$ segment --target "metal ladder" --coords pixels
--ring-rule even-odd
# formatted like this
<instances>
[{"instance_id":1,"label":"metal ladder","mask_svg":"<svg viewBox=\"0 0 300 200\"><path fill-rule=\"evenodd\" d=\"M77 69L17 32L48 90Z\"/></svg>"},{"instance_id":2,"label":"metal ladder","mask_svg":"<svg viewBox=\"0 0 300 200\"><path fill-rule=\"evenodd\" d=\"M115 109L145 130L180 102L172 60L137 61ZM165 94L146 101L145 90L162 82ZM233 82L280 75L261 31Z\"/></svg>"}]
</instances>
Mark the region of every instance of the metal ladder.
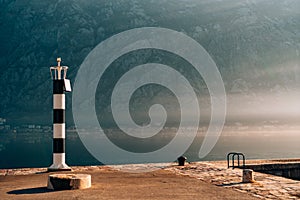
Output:
<instances>
[{"instance_id":1,"label":"metal ladder","mask_svg":"<svg viewBox=\"0 0 300 200\"><path fill-rule=\"evenodd\" d=\"M240 156L242 157L243 163L242 168L245 168L245 155L243 153L235 152L231 152L227 154L227 162L228 168L232 167L233 169L236 168L241 168L240 163ZM238 166L235 166L235 158L237 155ZM231 156L232 163L231 167L230 165L230 158Z\"/></svg>"}]
</instances>

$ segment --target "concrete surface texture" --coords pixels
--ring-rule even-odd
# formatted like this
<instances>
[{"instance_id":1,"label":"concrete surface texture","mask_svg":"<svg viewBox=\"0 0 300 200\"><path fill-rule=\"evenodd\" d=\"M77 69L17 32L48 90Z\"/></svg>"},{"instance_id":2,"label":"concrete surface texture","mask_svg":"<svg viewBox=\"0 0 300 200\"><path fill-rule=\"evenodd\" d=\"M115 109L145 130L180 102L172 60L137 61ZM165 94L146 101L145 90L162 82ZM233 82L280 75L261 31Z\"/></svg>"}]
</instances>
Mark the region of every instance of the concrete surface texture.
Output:
<instances>
[{"instance_id":1,"label":"concrete surface texture","mask_svg":"<svg viewBox=\"0 0 300 200\"><path fill-rule=\"evenodd\" d=\"M0 200L11 199L58 199L133 199L149 199L153 200L164 199L177 199L218 200L222 199L227 200L232 200L236 199L243 200L250 200L259 199L246 193L242 193L229 188L219 187L210 183L190 177L181 175L173 171L160 169L160 170L144 173L127 173L105 166L95 167L81 167L73 168L73 173L78 173L82 174L86 173L92 175L92 187L87 189L79 190L73 190L53 191L47 189L47 180L49 173L43 173L41 169L23 170L25 175L14 175L21 174L20 170L9 171L11 175L5 174L2 169L2 175L0 175Z\"/></svg>"},{"instance_id":2,"label":"concrete surface texture","mask_svg":"<svg viewBox=\"0 0 300 200\"><path fill-rule=\"evenodd\" d=\"M224 161L212 161L210 162L198 162L192 163L183 167L172 167L166 168L166 170L175 172L177 174L184 175L198 179L221 187L230 188L241 192L246 193L258 198L267 200L272 199L278 199L282 200L291 199L300 199L300 181L290 179L279 176L257 172L253 172L254 179L254 183L243 183L242 180L243 170L235 168L236 169L227 168L227 163ZM274 163L279 161L259 160L249 160L248 163L257 165L267 163ZM281 163L285 163L282 159ZM286 163L290 163L288 160Z\"/></svg>"}]
</instances>

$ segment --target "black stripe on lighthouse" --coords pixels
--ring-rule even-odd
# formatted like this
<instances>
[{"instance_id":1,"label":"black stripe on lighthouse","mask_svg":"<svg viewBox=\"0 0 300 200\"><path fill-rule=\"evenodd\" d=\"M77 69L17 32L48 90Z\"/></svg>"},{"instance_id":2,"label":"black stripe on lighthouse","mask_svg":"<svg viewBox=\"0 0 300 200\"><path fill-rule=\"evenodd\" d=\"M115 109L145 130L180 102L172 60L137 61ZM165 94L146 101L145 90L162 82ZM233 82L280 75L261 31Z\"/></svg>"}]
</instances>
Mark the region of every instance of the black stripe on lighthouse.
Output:
<instances>
[{"instance_id":1,"label":"black stripe on lighthouse","mask_svg":"<svg viewBox=\"0 0 300 200\"><path fill-rule=\"evenodd\" d=\"M53 153L65 153L65 139L63 138L54 138L53 141Z\"/></svg>"},{"instance_id":2,"label":"black stripe on lighthouse","mask_svg":"<svg viewBox=\"0 0 300 200\"><path fill-rule=\"evenodd\" d=\"M53 109L53 122L54 124L61 123L65 123L65 110L63 109Z\"/></svg>"},{"instance_id":3,"label":"black stripe on lighthouse","mask_svg":"<svg viewBox=\"0 0 300 200\"><path fill-rule=\"evenodd\" d=\"M64 94L64 80L62 79L58 80L53 80L53 94Z\"/></svg>"}]
</instances>

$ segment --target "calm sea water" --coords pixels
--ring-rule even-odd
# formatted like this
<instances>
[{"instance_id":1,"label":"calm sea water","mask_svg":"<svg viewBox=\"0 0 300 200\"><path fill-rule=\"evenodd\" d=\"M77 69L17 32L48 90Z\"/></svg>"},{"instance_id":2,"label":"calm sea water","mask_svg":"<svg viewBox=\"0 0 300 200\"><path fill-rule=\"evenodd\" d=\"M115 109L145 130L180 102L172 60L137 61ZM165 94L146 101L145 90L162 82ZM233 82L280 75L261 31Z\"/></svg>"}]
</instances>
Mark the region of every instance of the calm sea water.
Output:
<instances>
[{"instance_id":1,"label":"calm sea water","mask_svg":"<svg viewBox=\"0 0 300 200\"><path fill-rule=\"evenodd\" d=\"M298 127L283 127L279 128L269 127L258 127L254 128L244 127L230 128L225 129L214 148L203 160L225 160L227 153L233 151L238 152L242 152L246 155L246 159L261 159L284 158L300 158L300 135ZM50 166L52 162L52 133L1 133L0 150L0 168L46 167ZM66 160L69 166L80 165L101 165L101 161L96 160L85 148L79 138L76 132L67 133L66 148L67 153ZM202 131L195 139L193 143L190 147L184 154L188 159L188 161L199 161L198 152L201 146L204 136L205 131ZM136 145L126 139L119 138L119 144L125 149L143 148ZM162 146L164 142L163 138L162 140L151 141L148 146ZM125 159L122 163L131 163L131 161ZM146 142L143 146L147 148ZM143 151L143 149L139 149L138 151ZM172 139L167 137L164 139ZM114 135L118 138L117 134Z\"/></svg>"}]
</instances>

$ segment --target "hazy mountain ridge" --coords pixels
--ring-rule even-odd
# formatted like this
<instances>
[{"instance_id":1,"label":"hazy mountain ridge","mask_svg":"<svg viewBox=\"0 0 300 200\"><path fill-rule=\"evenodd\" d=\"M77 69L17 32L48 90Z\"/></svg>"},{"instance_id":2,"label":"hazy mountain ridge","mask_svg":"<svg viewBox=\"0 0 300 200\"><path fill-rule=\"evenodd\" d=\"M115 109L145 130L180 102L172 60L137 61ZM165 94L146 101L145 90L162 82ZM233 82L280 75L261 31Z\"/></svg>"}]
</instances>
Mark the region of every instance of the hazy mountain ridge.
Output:
<instances>
[{"instance_id":1,"label":"hazy mountain ridge","mask_svg":"<svg viewBox=\"0 0 300 200\"><path fill-rule=\"evenodd\" d=\"M256 100L262 92L270 96L283 92L294 92L300 85L299 69L300 33L300 2L296 0L272 1L263 0L241 1L228 0L230 1L209 0L201 1L192 0L180 1L171 0L155 1L132 1L128 0L114 1L103 0L95 1L73 0L69 1L63 0L54 1L50 0L25 2L20 0L1 0L0 5L1 10L0 17L0 66L2 70L0 77L0 116L31 121L29 117L35 117L42 121L51 121L52 97L49 67L55 64L56 56L62 56L63 63L70 66L69 76L73 82L78 68L86 56L98 43L115 34L132 28L149 26L170 28L185 33L196 40L208 51L215 61L223 77L228 94L240 94L251 100L254 95ZM69 99L67 108L71 108Z\"/></svg>"}]
</instances>

